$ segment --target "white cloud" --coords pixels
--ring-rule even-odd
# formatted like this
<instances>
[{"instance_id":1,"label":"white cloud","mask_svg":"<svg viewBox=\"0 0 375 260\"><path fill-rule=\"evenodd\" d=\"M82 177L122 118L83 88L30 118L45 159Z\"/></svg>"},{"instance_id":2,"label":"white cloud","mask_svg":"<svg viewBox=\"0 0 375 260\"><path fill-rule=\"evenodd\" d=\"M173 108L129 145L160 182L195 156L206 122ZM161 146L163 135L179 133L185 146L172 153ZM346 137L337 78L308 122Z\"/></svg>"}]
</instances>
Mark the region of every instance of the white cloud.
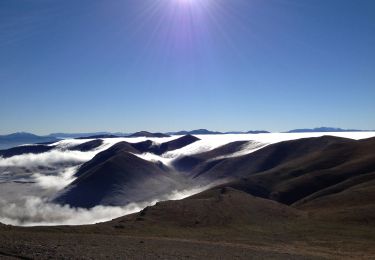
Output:
<instances>
[{"instance_id":1,"label":"white cloud","mask_svg":"<svg viewBox=\"0 0 375 260\"><path fill-rule=\"evenodd\" d=\"M42 198L34 196L27 196L11 202L0 198L0 222L7 224L19 226L37 226L60 225L75 225L92 224L107 221L119 217L141 211L144 207L155 205L158 201L167 200L176 200L185 198L198 193L211 187L212 185L204 187L198 187L191 189L187 189L179 191L174 191L161 197L146 202L136 203L131 203L125 206L120 207L106 206L97 206L90 209L80 208L73 208L67 205L61 205L49 202L46 198Z\"/></svg>"},{"instance_id":2,"label":"white cloud","mask_svg":"<svg viewBox=\"0 0 375 260\"><path fill-rule=\"evenodd\" d=\"M62 170L57 173L59 174L53 175L47 175L40 173L34 173L31 177L36 184L37 185L45 189L51 189L57 191L61 190L62 189L68 185L76 179L74 175L79 166L74 166L76 167L70 167Z\"/></svg>"}]
</instances>

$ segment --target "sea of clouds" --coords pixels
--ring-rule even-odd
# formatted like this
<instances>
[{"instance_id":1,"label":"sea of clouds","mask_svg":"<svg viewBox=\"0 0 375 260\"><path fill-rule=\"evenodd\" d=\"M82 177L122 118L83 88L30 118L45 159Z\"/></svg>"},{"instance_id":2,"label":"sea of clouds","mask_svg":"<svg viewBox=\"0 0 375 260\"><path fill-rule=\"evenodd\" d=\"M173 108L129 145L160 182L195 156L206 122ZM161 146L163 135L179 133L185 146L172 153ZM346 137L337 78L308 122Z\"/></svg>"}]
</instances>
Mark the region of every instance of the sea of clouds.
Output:
<instances>
[{"instance_id":1,"label":"sea of clouds","mask_svg":"<svg viewBox=\"0 0 375 260\"><path fill-rule=\"evenodd\" d=\"M75 179L74 174L82 163L89 161L98 153L107 149L117 142L124 141L136 143L150 139L156 144L166 142L180 137L178 136L163 138L116 138L104 139L103 145L90 152L71 151L67 148L89 141L85 140L67 139L54 144L57 148L43 154L27 154L15 156L8 158L0 158L0 222L7 224L24 226L47 225L76 225L97 223L136 212L161 200L182 199L207 189L208 187L197 187L176 191L167 191L164 196L140 203L131 203L122 207L97 206L90 209L77 208L51 203L50 199ZM146 160L160 161L167 165L180 156L205 152L234 141L252 141L243 146L241 150L226 157L238 156L253 152L269 144L289 140L327 135L328 133L273 133L271 134L239 134L217 135L197 135L201 140L180 149L168 152L160 156L149 153L136 155ZM339 133L329 133L330 135L355 139L361 139L375 136L375 132L341 132Z\"/></svg>"}]
</instances>

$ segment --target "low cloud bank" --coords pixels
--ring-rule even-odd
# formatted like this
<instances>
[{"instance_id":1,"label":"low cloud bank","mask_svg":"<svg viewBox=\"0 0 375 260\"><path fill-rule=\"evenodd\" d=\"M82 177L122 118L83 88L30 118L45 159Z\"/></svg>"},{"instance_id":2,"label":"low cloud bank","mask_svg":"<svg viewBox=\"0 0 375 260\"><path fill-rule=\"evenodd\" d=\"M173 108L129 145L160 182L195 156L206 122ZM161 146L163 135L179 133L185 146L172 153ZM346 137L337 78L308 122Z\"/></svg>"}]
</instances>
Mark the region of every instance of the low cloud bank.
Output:
<instances>
[{"instance_id":1,"label":"low cloud bank","mask_svg":"<svg viewBox=\"0 0 375 260\"><path fill-rule=\"evenodd\" d=\"M46 199L35 197L25 197L16 202L9 202L0 199L0 222L7 224L19 226L41 226L56 225L75 225L90 224L110 220L114 218L133 213L141 210L143 206L147 206L147 204L130 204L124 207L119 207L97 206L91 209L76 208L72 208L66 205L64 206L48 202Z\"/></svg>"},{"instance_id":2,"label":"low cloud bank","mask_svg":"<svg viewBox=\"0 0 375 260\"><path fill-rule=\"evenodd\" d=\"M46 198L41 198L34 196L27 196L12 202L0 199L0 222L6 224L18 226L40 226L63 225L75 225L92 224L107 221L119 217L141 211L144 207L155 205L158 201L165 200L175 200L182 199L200 192L208 188L208 186L204 187L201 187L179 191L174 191L160 198L140 203L131 203L125 206L120 207L106 206L97 206L91 209L77 208L73 208L67 205L61 205L49 202Z\"/></svg>"},{"instance_id":3,"label":"low cloud bank","mask_svg":"<svg viewBox=\"0 0 375 260\"><path fill-rule=\"evenodd\" d=\"M0 167L17 167L21 166L27 168L34 168L42 166L43 167L52 167L57 165L72 164L79 164L89 160L97 153L93 152L68 151L59 150L54 150L39 154L27 154L19 155L8 158L0 158Z\"/></svg>"},{"instance_id":4,"label":"low cloud bank","mask_svg":"<svg viewBox=\"0 0 375 260\"><path fill-rule=\"evenodd\" d=\"M47 175L40 173L34 173L31 177L32 181L34 181L36 185L37 185L42 188L50 190L58 191L62 189L68 185L76 179L74 175L79 166L74 166L76 167L71 167L63 169L59 171L58 170L58 174L52 175Z\"/></svg>"}]
</instances>

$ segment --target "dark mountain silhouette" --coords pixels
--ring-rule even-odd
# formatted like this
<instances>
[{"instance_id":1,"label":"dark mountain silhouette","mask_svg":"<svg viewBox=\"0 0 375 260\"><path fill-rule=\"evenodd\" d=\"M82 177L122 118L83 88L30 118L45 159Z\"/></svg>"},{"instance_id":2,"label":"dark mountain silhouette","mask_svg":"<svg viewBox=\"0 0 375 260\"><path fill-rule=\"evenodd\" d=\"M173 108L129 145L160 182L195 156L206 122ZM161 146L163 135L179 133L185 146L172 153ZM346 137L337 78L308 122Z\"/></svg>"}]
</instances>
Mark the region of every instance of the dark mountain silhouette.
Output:
<instances>
[{"instance_id":1,"label":"dark mountain silhouette","mask_svg":"<svg viewBox=\"0 0 375 260\"><path fill-rule=\"evenodd\" d=\"M150 138L154 137L158 138L165 137L170 137L169 135L161 133L153 133L145 131L139 131L141 132L137 132L132 134L126 137L146 137Z\"/></svg>"},{"instance_id":2,"label":"dark mountain silhouette","mask_svg":"<svg viewBox=\"0 0 375 260\"><path fill-rule=\"evenodd\" d=\"M89 169L82 174L59 195L55 200L56 202L69 205L75 207L91 208L97 205L125 205L131 202L147 201L165 195L166 191L171 191L179 187L179 176L169 171L165 167L161 167L160 164L147 161L140 158L128 152L122 151L113 156L101 163Z\"/></svg>"},{"instance_id":3,"label":"dark mountain silhouette","mask_svg":"<svg viewBox=\"0 0 375 260\"><path fill-rule=\"evenodd\" d=\"M200 165L201 171L205 171L208 170L208 167L212 167L218 163L223 160L212 160L218 157L232 154L241 150L242 146L252 143L248 141L237 141L222 146L207 152L185 156L179 158L173 162L173 166L178 170L183 172L187 172L191 175L194 173L193 169Z\"/></svg>"},{"instance_id":4,"label":"dark mountain silhouette","mask_svg":"<svg viewBox=\"0 0 375 260\"><path fill-rule=\"evenodd\" d=\"M61 193L57 197L55 201L62 204L68 204L75 207L82 207L89 208L100 204L107 205L124 205L130 202L152 199L156 196L161 196L177 188L183 183L184 176L176 174L171 170L160 162L150 162L133 155L148 152L159 154L181 148L194 142L200 140L193 136L188 135L177 139L157 145L150 141L146 141L138 143L119 142L108 149L99 153L91 160L83 164L74 176L79 177Z\"/></svg>"},{"instance_id":5,"label":"dark mountain silhouette","mask_svg":"<svg viewBox=\"0 0 375 260\"><path fill-rule=\"evenodd\" d=\"M15 133L7 135L0 135L0 149L6 149L17 146L17 145L30 144L42 143L49 142L55 142L61 140L54 137L48 136L38 136L30 133L20 132L19 133Z\"/></svg>"},{"instance_id":6,"label":"dark mountain silhouette","mask_svg":"<svg viewBox=\"0 0 375 260\"><path fill-rule=\"evenodd\" d=\"M69 148L69 150L76 151L81 151L83 152L90 151L102 145L103 144L103 140L99 139L95 139L95 140L90 141L74 146Z\"/></svg>"},{"instance_id":7,"label":"dark mountain silhouette","mask_svg":"<svg viewBox=\"0 0 375 260\"><path fill-rule=\"evenodd\" d=\"M258 134L267 133L271 133L269 131L261 130L251 130L246 133L253 134Z\"/></svg>"},{"instance_id":8,"label":"dark mountain silhouette","mask_svg":"<svg viewBox=\"0 0 375 260\"><path fill-rule=\"evenodd\" d=\"M88 136L78 137L74 139L97 139L112 138L118 138L123 136L114 135L110 134L101 134L103 135L98 135Z\"/></svg>"},{"instance_id":9,"label":"dark mountain silhouette","mask_svg":"<svg viewBox=\"0 0 375 260\"><path fill-rule=\"evenodd\" d=\"M366 130L348 129L337 128L331 127L318 127L320 128L316 128L310 129L309 128L303 129L294 129L287 132L288 133L302 133L319 132L357 132L366 131Z\"/></svg>"},{"instance_id":10,"label":"dark mountain silhouette","mask_svg":"<svg viewBox=\"0 0 375 260\"><path fill-rule=\"evenodd\" d=\"M226 134L244 134L248 133L252 134L269 133L271 133L270 132L262 130L242 131L229 131L225 132L213 131L205 129L196 129L198 130L184 131L173 132L169 132L166 134L175 135L188 135L186 134L195 135L207 135Z\"/></svg>"},{"instance_id":11,"label":"dark mountain silhouette","mask_svg":"<svg viewBox=\"0 0 375 260\"><path fill-rule=\"evenodd\" d=\"M0 150L0 154L3 158L7 158L18 155L27 154L39 154L47 152L52 150L56 148L56 146L52 145L37 144L35 145L23 145L4 150ZM84 152L92 150L102 145L103 141L101 139L98 139L90 141L68 148L68 150L75 151L80 151Z\"/></svg>"},{"instance_id":12,"label":"dark mountain silhouette","mask_svg":"<svg viewBox=\"0 0 375 260\"><path fill-rule=\"evenodd\" d=\"M200 139L194 136L190 135L186 135L180 138L167 142L160 144L162 145L151 147L149 151L154 153L158 155L160 155L166 152L175 150L186 146L200 140Z\"/></svg>"},{"instance_id":13,"label":"dark mountain silhouette","mask_svg":"<svg viewBox=\"0 0 375 260\"><path fill-rule=\"evenodd\" d=\"M74 138L85 137L92 136L107 135L111 135L112 133L102 131L104 132L99 132L81 133L53 133L49 134L49 136L57 138Z\"/></svg>"},{"instance_id":14,"label":"dark mountain silhouette","mask_svg":"<svg viewBox=\"0 0 375 260\"><path fill-rule=\"evenodd\" d=\"M103 163L108 160L112 157L122 153L128 152L136 154L141 153L135 148L134 148L132 144L127 142L120 142L110 147L110 148L95 155L94 158L87 162L82 165L79 169L75 175L77 177L81 176L83 174L87 171L94 168L102 163Z\"/></svg>"},{"instance_id":15,"label":"dark mountain silhouette","mask_svg":"<svg viewBox=\"0 0 375 260\"><path fill-rule=\"evenodd\" d=\"M194 135L204 135L219 134L223 134L223 133L215 131L211 131L206 129L196 129L198 130L184 131L175 132L171 132L168 134L177 135L189 135L187 134Z\"/></svg>"},{"instance_id":16,"label":"dark mountain silhouette","mask_svg":"<svg viewBox=\"0 0 375 260\"><path fill-rule=\"evenodd\" d=\"M215 179L226 177L242 177L251 174L260 172L271 169L283 163L285 163L311 153L317 154L327 146L333 143L344 141L353 141L351 140L342 138L325 136L318 138L307 138L277 143L266 147L253 153L243 156L232 158L228 158L219 165L210 171L204 173L204 178Z\"/></svg>"},{"instance_id":17,"label":"dark mountain silhouette","mask_svg":"<svg viewBox=\"0 0 375 260\"><path fill-rule=\"evenodd\" d=\"M142 142L136 143L131 143L123 141L115 144L106 150L99 153L95 155L93 159L83 164L79 169L75 175L77 177L81 175L86 171L107 160L112 157L122 153L127 152L137 154L148 152L157 154L161 154L165 152L170 151L181 148L194 142L200 140L193 136L187 135L165 143L159 145L155 145L152 141L148 140Z\"/></svg>"},{"instance_id":18,"label":"dark mountain silhouette","mask_svg":"<svg viewBox=\"0 0 375 260\"><path fill-rule=\"evenodd\" d=\"M218 164L208 171L201 174L199 178L215 179L228 177L237 178L226 185L249 193L258 196L271 199L285 204L308 205L317 205L316 199L324 202L326 198L333 198L331 194L335 194L335 199L339 197L338 193L351 194L354 187L360 188L360 185L364 185L369 189L374 191L375 186L371 184L374 176L375 166L375 138L357 141L347 139L330 137L321 137L290 141L268 146L252 154L236 158L230 158Z\"/></svg>"},{"instance_id":19,"label":"dark mountain silhouette","mask_svg":"<svg viewBox=\"0 0 375 260\"><path fill-rule=\"evenodd\" d=\"M0 150L0 156L4 157L2 158L7 158L18 155L27 154L38 154L42 153L47 152L55 148L55 146L39 145L24 145L26 146L21 146L15 147L5 150Z\"/></svg>"}]
</instances>

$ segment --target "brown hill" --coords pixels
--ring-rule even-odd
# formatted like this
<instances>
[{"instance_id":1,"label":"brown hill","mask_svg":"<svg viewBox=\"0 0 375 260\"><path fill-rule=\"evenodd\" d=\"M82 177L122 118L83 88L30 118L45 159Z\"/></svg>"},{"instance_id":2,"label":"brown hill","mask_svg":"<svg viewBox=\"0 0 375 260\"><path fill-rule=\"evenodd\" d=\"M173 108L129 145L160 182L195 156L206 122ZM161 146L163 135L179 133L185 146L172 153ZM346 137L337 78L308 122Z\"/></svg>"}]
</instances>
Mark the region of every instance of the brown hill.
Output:
<instances>
[{"instance_id":1,"label":"brown hill","mask_svg":"<svg viewBox=\"0 0 375 260\"><path fill-rule=\"evenodd\" d=\"M357 141L330 137L322 137L303 140L290 141L272 145L251 154L236 158L231 158L224 160L208 171L201 174L197 179L217 179L230 176L233 180L224 185L261 197L270 199L305 210L318 217L324 215L337 219L360 221L365 221L369 223L375 223L375 204L373 200L375 196L375 138Z\"/></svg>"},{"instance_id":2,"label":"brown hill","mask_svg":"<svg viewBox=\"0 0 375 260\"><path fill-rule=\"evenodd\" d=\"M237 225L266 224L272 221L282 222L292 220L303 216L298 210L271 200L255 197L247 193L230 188L223 187L209 190L182 200L158 202L155 206L145 208L139 213L117 219L112 222L113 225L131 225L138 223L145 226L149 225L191 227L217 227Z\"/></svg>"}]
</instances>

